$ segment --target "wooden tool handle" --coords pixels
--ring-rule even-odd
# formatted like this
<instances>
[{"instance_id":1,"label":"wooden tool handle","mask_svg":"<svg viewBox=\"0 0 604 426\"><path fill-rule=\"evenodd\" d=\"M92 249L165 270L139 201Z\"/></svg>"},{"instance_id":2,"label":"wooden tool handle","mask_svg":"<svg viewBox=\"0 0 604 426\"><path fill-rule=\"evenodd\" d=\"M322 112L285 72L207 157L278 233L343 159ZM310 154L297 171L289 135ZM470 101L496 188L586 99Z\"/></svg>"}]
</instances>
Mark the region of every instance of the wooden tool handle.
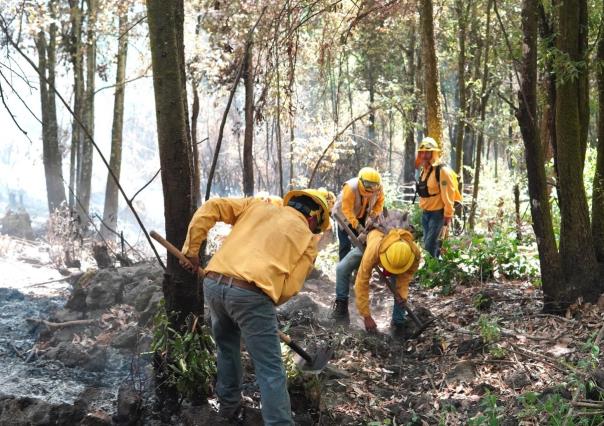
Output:
<instances>
[{"instance_id":1,"label":"wooden tool handle","mask_svg":"<svg viewBox=\"0 0 604 426\"><path fill-rule=\"evenodd\" d=\"M171 254L176 257L181 261L190 265L191 263L187 257L184 254L168 241L156 232L151 230L150 236L161 244ZM203 268L199 267L198 274L203 277L206 274Z\"/></svg>"},{"instance_id":2,"label":"wooden tool handle","mask_svg":"<svg viewBox=\"0 0 604 426\"><path fill-rule=\"evenodd\" d=\"M306 362L312 363L313 359L308 353L287 335L280 330L278 330L278 334L281 340L285 343L303 358Z\"/></svg>"}]
</instances>

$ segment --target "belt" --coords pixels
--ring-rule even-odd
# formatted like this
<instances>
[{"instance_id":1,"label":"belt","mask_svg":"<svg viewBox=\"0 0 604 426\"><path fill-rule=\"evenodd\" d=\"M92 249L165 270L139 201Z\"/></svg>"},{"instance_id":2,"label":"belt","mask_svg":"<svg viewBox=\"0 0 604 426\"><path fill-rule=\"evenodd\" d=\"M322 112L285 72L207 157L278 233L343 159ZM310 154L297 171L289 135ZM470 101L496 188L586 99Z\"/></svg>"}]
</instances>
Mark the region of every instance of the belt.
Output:
<instances>
[{"instance_id":1,"label":"belt","mask_svg":"<svg viewBox=\"0 0 604 426\"><path fill-rule=\"evenodd\" d=\"M256 292L256 293L265 294L262 290L254 284L244 280L232 277L222 274L211 271L206 274L206 277L216 281L219 284L231 285L240 288Z\"/></svg>"}]
</instances>

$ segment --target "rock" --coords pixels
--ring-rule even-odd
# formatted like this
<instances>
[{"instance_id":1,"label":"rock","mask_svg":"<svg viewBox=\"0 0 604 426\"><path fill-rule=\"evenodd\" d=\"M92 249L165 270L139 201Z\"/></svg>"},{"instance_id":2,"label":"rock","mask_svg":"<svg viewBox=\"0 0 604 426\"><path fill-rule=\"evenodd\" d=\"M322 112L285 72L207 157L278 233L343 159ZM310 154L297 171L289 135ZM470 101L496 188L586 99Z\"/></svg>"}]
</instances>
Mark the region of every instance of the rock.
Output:
<instances>
[{"instance_id":1,"label":"rock","mask_svg":"<svg viewBox=\"0 0 604 426\"><path fill-rule=\"evenodd\" d=\"M83 346L68 342L61 342L56 346L49 349L44 355L45 358L59 360L67 367L80 367L89 371L104 371L107 360L107 353L105 349L96 347L91 348L87 350Z\"/></svg>"},{"instance_id":2,"label":"rock","mask_svg":"<svg viewBox=\"0 0 604 426\"><path fill-rule=\"evenodd\" d=\"M17 211L9 209L0 221L1 225L0 231L3 234L26 239L33 240L34 236L31 225L31 220L29 214L23 209L21 208Z\"/></svg>"},{"instance_id":3,"label":"rock","mask_svg":"<svg viewBox=\"0 0 604 426\"><path fill-rule=\"evenodd\" d=\"M123 284L123 279L115 269L105 269L98 272L90 285L86 298L86 304L88 309L106 309L121 301Z\"/></svg>"},{"instance_id":4,"label":"rock","mask_svg":"<svg viewBox=\"0 0 604 426\"><path fill-rule=\"evenodd\" d=\"M142 327L148 324L148 323L155 315L157 311L160 302L163 298L163 293L153 293L151 298L146 309L140 314L139 322L138 324Z\"/></svg>"},{"instance_id":5,"label":"rock","mask_svg":"<svg viewBox=\"0 0 604 426\"><path fill-rule=\"evenodd\" d=\"M102 410L98 410L93 412L87 413L80 423L80 426L107 426L112 425L112 419L109 414Z\"/></svg>"},{"instance_id":6,"label":"rock","mask_svg":"<svg viewBox=\"0 0 604 426\"><path fill-rule=\"evenodd\" d=\"M291 299L278 308L278 313L283 316L286 320L290 320L301 317L310 318L314 317L318 313L319 309L318 305L306 294L303 294Z\"/></svg>"},{"instance_id":7,"label":"rock","mask_svg":"<svg viewBox=\"0 0 604 426\"><path fill-rule=\"evenodd\" d=\"M475 366L473 362L468 360L464 360L457 363L453 369L447 373L446 377L448 381L457 382L470 382L474 379L475 375Z\"/></svg>"},{"instance_id":8,"label":"rock","mask_svg":"<svg viewBox=\"0 0 604 426\"><path fill-rule=\"evenodd\" d=\"M140 281L128 284L125 287L123 295L123 303L131 305L139 312L143 312L147 307L154 293L161 293L161 287L156 286L147 276Z\"/></svg>"},{"instance_id":9,"label":"rock","mask_svg":"<svg viewBox=\"0 0 604 426\"><path fill-rule=\"evenodd\" d=\"M141 394L128 384L120 386L118 391L117 408L117 412L114 419L118 425L132 425L136 424L141 415L142 401Z\"/></svg>"},{"instance_id":10,"label":"rock","mask_svg":"<svg viewBox=\"0 0 604 426\"><path fill-rule=\"evenodd\" d=\"M128 327L122 332L116 335L111 342L111 346L118 348L129 349L133 349L137 346L138 338L138 327Z\"/></svg>"},{"instance_id":11,"label":"rock","mask_svg":"<svg viewBox=\"0 0 604 426\"><path fill-rule=\"evenodd\" d=\"M5 425L53 425L57 424L66 425L75 425L83 418L85 413L82 407L76 404L72 405L66 404L51 404L38 399L26 397L21 398L5 395L0 395L0 424Z\"/></svg>"},{"instance_id":12,"label":"rock","mask_svg":"<svg viewBox=\"0 0 604 426\"><path fill-rule=\"evenodd\" d=\"M508 386L513 389L520 389L530 384L532 380L528 376L525 371L515 372L510 374L504 378L504 382Z\"/></svg>"}]
</instances>

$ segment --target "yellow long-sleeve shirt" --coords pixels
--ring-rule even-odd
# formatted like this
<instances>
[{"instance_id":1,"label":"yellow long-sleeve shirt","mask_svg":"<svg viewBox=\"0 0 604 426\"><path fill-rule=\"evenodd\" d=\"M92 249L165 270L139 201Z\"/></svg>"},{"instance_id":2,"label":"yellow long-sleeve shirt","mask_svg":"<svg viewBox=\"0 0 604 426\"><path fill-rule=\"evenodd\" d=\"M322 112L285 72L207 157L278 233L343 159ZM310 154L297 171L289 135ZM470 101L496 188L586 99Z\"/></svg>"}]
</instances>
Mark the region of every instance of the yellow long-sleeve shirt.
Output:
<instances>
[{"instance_id":1,"label":"yellow long-sleeve shirt","mask_svg":"<svg viewBox=\"0 0 604 426\"><path fill-rule=\"evenodd\" d=\"M455 187L450 174L454 172L448 167L443 165L440 169L440 189L436 176L436 164L427 169L422 169L420 180L424 180L432 168L433 169L428 178L427 184L428 192L436 195L429 197L420 197L419 205L422 210L429 211L435 211L444 209L444 217L452 217L454 213Z\"/></svg>"},{"instance_id":2,"label":"yellow long-sleeve shirt","mask_svg":"<svg viewBox=\"0 0 604 426\"><path fill-rule=\"evenodd\" d=\"M206 271L212 271L253 283L271 298L275 304L281 304L299 292L312 268L317 254L316 243L305 216L291 207L277 206L252 198L216 198L208 201L197 210L191 221L182 251L187 256L197 256L202 242L206 239L208 231L219 221L233 225L231 232L208 264Z\"/></svg>"},{"instance_id":3,"label":"yellow long-sleeve shirt","mask_svg":"<svg viewBox=\"0 0 604 426\"><path fill-rule=\"evenodd\" d=\"M380 264L379 255L381 242L385 236L384 233L376 229L368 233L366 247L356 276L355 285L356 304L359 315L365 318L371 315L369 304L369 283L374 267ZM401 238L408 242L415 256L415 259L411 267L403 273L396 276L396 289L400 296L405 300L408 298L409 284L414 274L418 269L421 256L421 252L415 243L411 234L407 231L401 229L397 231Z\"/></svg>"},{"instance_id":4,"label":"yellow long-sleeve shirt","mask_svg":"<svg viewBox=\"0 0 604 426\"><path fill-rule=\"evenodd\" d=\"M356 228L359 222L359 219L366 217L367 215L378 216L382 213L384 204L384 195L382 189L376 194L364 191L359 187L357 182L356 188L347 183L343 186L342 191L341 210L346 220L351 224L353 228ZM369 212L366 211L368 210L370 201L373 196L376 196L375 203ZM360 199L356 200L358 196Z\"/></svg>"}]
</instances>

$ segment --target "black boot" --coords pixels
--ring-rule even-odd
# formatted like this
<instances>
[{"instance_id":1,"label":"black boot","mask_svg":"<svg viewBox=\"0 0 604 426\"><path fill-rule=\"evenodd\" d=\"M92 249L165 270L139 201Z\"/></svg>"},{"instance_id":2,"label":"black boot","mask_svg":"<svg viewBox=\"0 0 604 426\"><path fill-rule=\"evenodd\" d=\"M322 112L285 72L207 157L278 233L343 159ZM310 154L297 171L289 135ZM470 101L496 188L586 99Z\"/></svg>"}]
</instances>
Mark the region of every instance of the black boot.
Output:
<instances>
[{"instance_id":1,"label":"black boot","mask_svg":"<svg viewBox=\"0 0 604 426\"><path fill-rule=\"evenodd\" d=\"M331 318L339 322L349 322L348 301L347 299L336 299L334 303Z\"/></svg>"}]
</instances>

